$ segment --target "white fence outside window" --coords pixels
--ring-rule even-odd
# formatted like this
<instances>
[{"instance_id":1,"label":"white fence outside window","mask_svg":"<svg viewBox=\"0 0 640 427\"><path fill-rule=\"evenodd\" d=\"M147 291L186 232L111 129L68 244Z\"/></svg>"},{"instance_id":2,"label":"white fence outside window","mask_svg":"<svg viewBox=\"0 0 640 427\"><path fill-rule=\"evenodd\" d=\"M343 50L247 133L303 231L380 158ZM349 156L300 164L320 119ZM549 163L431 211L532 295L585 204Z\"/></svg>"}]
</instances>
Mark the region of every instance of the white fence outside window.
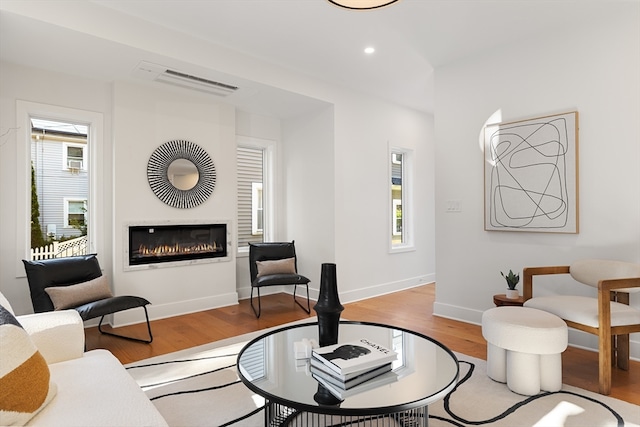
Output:
<instances>
[{"instance_id":1,"label":"white fence outside window","mask_svg":"<svg viewBox=\"0 0 640 427\"><path fill-rule=\"evenodd\" d=\"M54 242L48 245L36 248L31 248L30 252L31 254L31 260L39 260L55 258L60 258L79 255L85 255L87 252L87 235L78 238L61 242L54 241Z\"/></svg>"}]
</instances>

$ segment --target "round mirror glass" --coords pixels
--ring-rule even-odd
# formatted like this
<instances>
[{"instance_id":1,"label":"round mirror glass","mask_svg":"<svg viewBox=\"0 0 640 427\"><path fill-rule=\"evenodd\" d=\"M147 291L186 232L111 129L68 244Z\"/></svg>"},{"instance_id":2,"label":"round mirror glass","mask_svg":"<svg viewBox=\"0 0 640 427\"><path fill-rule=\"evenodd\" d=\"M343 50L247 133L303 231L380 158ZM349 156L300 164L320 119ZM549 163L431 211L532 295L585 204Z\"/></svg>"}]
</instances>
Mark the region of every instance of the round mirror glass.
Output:
<instances>
[{"instance_id":1,"label":"round mirror glass","mask_svg":"<svg viewBox=\"0 0 640 427\"><path fill-rule=\"evenodd\" d=\"M167 172L169 182L176 188L180 190L189 190L195 187L198 182L199 176L198 169L194 163L186 159L177 159L170 163Z\"/></svg>"}]
</instances>

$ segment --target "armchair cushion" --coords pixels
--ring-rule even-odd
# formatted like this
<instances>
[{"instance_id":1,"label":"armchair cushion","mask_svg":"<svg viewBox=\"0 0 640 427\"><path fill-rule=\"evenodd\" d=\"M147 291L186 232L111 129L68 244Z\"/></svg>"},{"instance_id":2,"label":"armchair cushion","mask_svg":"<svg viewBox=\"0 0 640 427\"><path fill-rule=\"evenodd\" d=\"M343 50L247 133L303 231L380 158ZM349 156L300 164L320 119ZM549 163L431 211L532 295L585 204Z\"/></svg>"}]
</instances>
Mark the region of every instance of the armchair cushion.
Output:
<instances>
[{"instance_id":1,"label":"armchair cushion","mask_svg":"<svg viewBox=\"0 0 640 427\"><path fill-rule=\"evenodd\" d=\"M49 368L45 360L15 317L4 307L0 306L0 350L0 425L24 425L53 399L57 391L56 385L50 381L50 373Z\"/></svg>"},{"instance_id":2,"label":"armchair cushion","mask_svg":"<svg viewBox=\"0 0 640 427\"><path fill-rule=\"evenodd\" d=\"M295 257L275 260L256 261L257 267L258 272L257 277L268 275L279 274L296 274Z\"/></svg>"},{"instance_id":3,"label":"armchair cushion","mask_svg":"<svg viewBox=\"0 0 640 427\"><path fill-rule=\"evenodd\" d=\"M296 274L273 274L257 277L256 279L252 284L252 286L259 287L265 286L284 285L304 285L309 284L310 280L304 276Z\"/></svg>"},{"instance_id":4,"label":"armchair cushion","mask_svg":"<svg viewBox=\"0 0 640 427\"><path fill-rule=\"evenodd\" d=\"M83 321L76 310L64 310L60 311L32 314L19 316L19 321L48 364L56 363L62 361L76 359L83 356L85 340Z\"/></svg>"},{"instance_id":5,"label":"armchair cushion","mask_svg":"<svg viewBox=\"0 0 640 427\"><path fill-rule=\"evenodd\" d=\"M597 298L586 297L582 296L568 296L557 295L532 298L524 303L525 307L540 309L551 313L563 319L595 328L599 328L598 311L598 302ZM640 324L640 311L621 303L611 302L611 327L630 325Z\"/></svg>"},{"instance_id":6,"label":"armchair cushion","mask_svg":"<svg viewBox=\"0 0 640 427\"><path fill-rule=\"evenodd\" d=\"M99 300L112 297L113 295L109 287L106 277L103 275L94 279L74 285L49 287L44 289L50 298L54 306L54 310L59 310L76 307L80 305Z\"/></svg>"}]
</instances>

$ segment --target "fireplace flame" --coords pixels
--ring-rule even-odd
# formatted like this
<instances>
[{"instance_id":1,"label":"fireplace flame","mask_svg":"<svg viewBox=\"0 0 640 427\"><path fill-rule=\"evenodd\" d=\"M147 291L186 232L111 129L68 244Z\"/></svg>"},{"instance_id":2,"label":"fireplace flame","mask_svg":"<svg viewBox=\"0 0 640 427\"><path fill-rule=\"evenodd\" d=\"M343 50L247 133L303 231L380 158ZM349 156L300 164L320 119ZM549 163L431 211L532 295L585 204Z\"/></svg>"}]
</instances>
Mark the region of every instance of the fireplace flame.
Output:
<instances>
[{"instance_id":1,"label":"fireplace flame","mask_svg":"<svg viewBox=\"0 0 640 427\"><path fill-rule=\"evenodd\" d=\"M211 244L192 244L184 245L177 243L170 245L159 245L152 247L148 247L144 245L140 245L138 249L137 255L142 257L149 256L157 257L166 256L174 256L205 253L218 252L223 250L222 246L214 242Z\"/></svg>"}]
</instances>

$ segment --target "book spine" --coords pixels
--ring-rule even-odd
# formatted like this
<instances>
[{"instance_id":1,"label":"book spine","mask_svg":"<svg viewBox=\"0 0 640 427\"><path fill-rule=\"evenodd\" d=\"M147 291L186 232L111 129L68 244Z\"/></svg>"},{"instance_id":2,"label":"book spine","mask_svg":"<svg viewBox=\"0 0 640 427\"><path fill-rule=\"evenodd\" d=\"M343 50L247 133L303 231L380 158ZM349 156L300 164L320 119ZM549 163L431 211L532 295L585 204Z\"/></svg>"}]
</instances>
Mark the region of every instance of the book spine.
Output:
<instances>
[{"instance_id":1,"label":"book spine","mask_svg":"<svg viewBox=\"0 0 640 427\"><path fill-rule=\"evenodd\" d=\"M329 360L326 359L322 357L322 355L318 353L312 352L312 358L314 357L319 361L329 368L336 372L336 373L342 375L341 368Z\"/></svg>"}]
</instances>

